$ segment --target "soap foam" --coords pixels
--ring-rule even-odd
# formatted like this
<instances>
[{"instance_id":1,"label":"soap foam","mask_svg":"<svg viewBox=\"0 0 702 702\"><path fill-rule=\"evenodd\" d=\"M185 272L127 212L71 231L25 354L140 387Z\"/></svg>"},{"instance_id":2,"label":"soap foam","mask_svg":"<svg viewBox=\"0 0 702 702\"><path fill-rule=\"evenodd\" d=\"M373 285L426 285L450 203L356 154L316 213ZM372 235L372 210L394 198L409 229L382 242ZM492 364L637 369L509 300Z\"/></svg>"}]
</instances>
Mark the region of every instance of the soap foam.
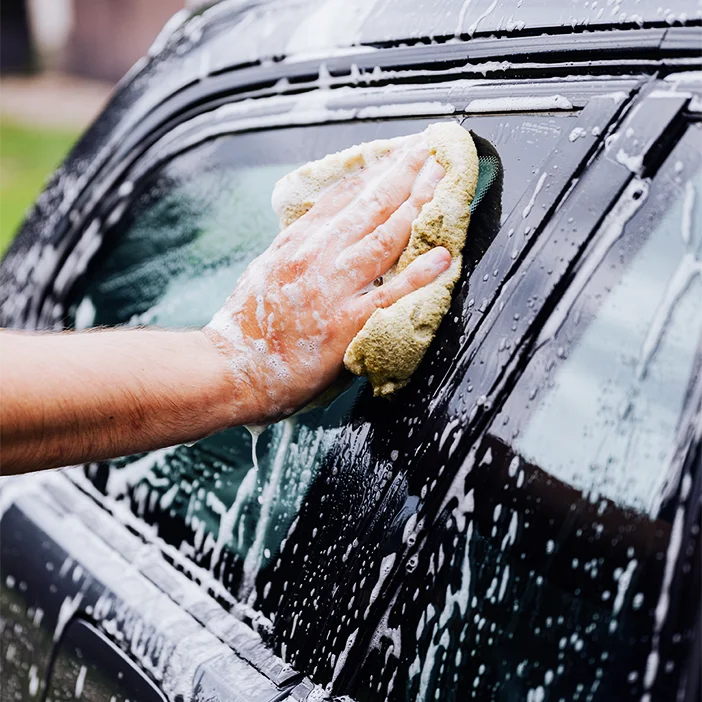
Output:
<instances>
[{"instance_id":1,"label":"soap foam","mask_svg":"<svg viewBox=\"0 0 702 702\"><path fill-rule=\"evenodd\" d=\"M447 172L436 188L433 199L423 207L420 214L413 223L410 241L398 262L383 278L387 281L404 270L417 257L437 246L445 246L453 256L451 266L432 283L406 296L386 309L377 309L348 347L344 359L345 366L355 374L367 376L373 385L375 395L389 395L406 385L422 359L449 307L454 286L460 275L462 264L462 251L470 218L470 207L476 191L479 169L477 152L470 133L454 122L432 124L423 133L431 153ZM280 180L275 188L271 202L283 228L287 227L308 211L325 192L343 179L393 156L410 136L395 139L381 140L359 145L305 165Z\"/></svg>"}]
</instances>

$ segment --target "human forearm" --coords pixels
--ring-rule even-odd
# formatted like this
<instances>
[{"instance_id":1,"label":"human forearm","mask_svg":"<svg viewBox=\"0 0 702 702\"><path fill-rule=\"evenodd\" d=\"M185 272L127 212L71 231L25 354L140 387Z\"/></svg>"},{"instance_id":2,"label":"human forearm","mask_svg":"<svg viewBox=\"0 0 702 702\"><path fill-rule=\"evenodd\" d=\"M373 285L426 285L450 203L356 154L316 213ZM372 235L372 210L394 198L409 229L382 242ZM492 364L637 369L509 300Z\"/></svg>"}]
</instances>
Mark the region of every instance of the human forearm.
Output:
<instances>
[{"instance_id":1,"label":"human forearm","mask_svg":"<svg viewBox=\"0 0 702 702\"><path fill-rule=\"evenodd\" d=\"M21 472L104 459L196 440L232 425L268 423L289 415L321 394L342 373L344 352L371 315L435 280L451 265L450 251L437 246L400 270L391 271L410 239L411 227L445 171L431 156L422 135L396 139L379 158L325 190L311 209L283 230L270 247L247 267L225 304L203 331L175 332L148 330L101 331L73 334L25 334L0 331L0 456L2 472Z\"/></svg>"},{"instance_id":2,"label":"human forearm","mask_svg":"<svg viewBox=\"0 0 702 702\"><path fill-rule=\"evenodd\" d=\"M227 370L226 363L201 331L176 332L141 329L56 335L0 332L2 379L0 386L0 454L2 473L17 473L134 453L201 438L229 426L247 422L252 403L250 386Z\"/></svg>"}]
</instances>

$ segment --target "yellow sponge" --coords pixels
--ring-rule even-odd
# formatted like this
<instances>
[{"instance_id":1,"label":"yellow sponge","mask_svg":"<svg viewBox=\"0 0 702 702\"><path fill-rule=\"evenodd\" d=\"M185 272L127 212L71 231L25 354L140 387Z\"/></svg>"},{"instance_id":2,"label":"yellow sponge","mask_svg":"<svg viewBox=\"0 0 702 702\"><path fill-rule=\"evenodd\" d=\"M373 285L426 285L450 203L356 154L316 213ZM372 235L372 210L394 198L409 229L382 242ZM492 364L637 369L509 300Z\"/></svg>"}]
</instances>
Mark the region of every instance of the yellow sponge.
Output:
<instances>
[{"instance_id":1,"label":"yellow sponge","mask_svg":"<svg viewBox=\"0 0 702 702\"><path fill-rule=\"evenodd\" d=\"M476 149L470 133L455 122L433 124L427 128L425 134L431 152L446 172L436 189L432 200L425 204L413 225L410 240L398 263L383 277L386 282L407 267L415 258L437 246L444 246L452 255L451 267L431 284L406 296L387 308L376 310L350 344L345 354L344 364L351 372L368 377L377 396L387 396L406 385L420 363L450 305L453 288L461 273L462 252L470 219L470 207L476 191L479 167ZM392 140L381 140L353 147L303 166L284 178L274 192L273 205L280 219L282 227L286 227L310 209L323 191L332 184L389 153L392 148Z\"/></svg>"}]
</instances>

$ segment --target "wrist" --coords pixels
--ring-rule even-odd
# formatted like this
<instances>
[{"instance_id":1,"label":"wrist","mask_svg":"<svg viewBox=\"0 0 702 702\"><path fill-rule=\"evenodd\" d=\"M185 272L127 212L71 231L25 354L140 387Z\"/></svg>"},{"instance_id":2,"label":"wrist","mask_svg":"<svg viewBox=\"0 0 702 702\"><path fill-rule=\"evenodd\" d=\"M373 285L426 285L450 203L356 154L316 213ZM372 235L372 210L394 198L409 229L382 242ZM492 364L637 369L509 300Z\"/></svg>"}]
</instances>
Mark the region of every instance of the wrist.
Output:
<instances>
[{"instance_id":1,"label":"wrist","mask_svg":"<svg viewBox=\"0 0 702 702\"><path fill-rule=\"evenodd\" d=\"M246 367L245 359L246 355L233 348L231 343L215 329L208 325L197 332L204 353L212 367L215 380L217 403L217 416L222 430L247 424L255 424L261 421L265 413L260 405L260 398L252 381L251 369Z\"/></svg>"}]
</instances>

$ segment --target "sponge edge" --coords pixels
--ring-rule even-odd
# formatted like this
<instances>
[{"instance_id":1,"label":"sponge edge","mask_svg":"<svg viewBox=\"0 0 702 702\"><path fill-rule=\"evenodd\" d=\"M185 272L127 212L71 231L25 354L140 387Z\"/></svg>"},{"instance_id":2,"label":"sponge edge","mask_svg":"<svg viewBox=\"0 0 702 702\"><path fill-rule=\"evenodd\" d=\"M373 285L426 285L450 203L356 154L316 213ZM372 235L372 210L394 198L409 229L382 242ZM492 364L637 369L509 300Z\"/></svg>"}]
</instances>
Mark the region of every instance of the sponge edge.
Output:
<instances>
[{"instance_id":1,"label":"sponge edge","mask_svg":"<svg viewBox=\"0 0 702 702\"><path fill-rule=\"evenodd\" d=\"M437 246L443 246L451 252L452 262L448 270L430 284L407 295L389 307L376 310L345 351L344 364L352 373L368 377L377 396L388 396L406 385L420 363L450 305L454 286L461 274L463 249L470 219L470 207L476 191L479 167L477 151L470 133L454 121L430 125L425 132L430 151L446 172L436 188L433 199L425 204L413 225L409 242L399 261L384 277L386 281L403 271L414 259ZM393 149L393 139L359 145L304 166L283 179L274 192L273 205L281 220L281 226L287 226L310 209L323 190L336 181L387 155Z\"/></svg>"}]
</instances>

